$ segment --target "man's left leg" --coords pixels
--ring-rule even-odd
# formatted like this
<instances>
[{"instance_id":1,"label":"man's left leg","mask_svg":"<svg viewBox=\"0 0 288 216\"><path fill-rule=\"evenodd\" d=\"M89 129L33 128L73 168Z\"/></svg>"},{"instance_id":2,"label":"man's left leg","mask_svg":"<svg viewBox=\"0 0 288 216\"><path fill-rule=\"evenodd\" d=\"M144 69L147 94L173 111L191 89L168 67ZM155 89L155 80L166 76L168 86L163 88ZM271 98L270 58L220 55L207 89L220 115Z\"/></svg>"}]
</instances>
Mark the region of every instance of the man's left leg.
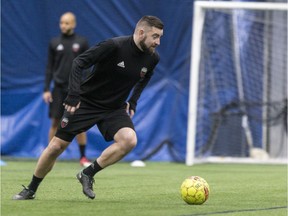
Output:
<instances>
[{"instance_id":1,"label":"man's left leg","mask_svg":"<svg viewBox=\"0 0 288 216\"><path fill-rule=\"evenodd\" d=\"M128 127L121 128L115 135L114 140L115 142L105 149L99 157L88 167L83 170L76 175L78 179L82 185L83 189L83 193L88 197L92 199L96 198L95 197L95 193L93 191L93 186L94 180L93 178L95 174L104 168L113 164L119 161L126 155L136 146L137 142L137 138L136 134L134 130Z\"/></svg>"}]
</instances>

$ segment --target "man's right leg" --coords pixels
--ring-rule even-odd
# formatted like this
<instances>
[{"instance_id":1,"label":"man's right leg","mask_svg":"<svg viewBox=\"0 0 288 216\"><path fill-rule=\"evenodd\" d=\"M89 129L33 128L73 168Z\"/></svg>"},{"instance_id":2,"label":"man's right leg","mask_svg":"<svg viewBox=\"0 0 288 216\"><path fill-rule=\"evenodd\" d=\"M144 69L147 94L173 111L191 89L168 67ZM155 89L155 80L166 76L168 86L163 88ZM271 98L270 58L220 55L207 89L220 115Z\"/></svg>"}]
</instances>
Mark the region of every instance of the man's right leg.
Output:
<instances>
[{"instance_id":1,"label":"man's right leg","mask_svg":"<svg viewBox=\"0 0 288 216\"><path fill-rule=\"evenodd\" d=\"M54 136L47 147L46 148L41 155L36 166L35 173L34 171L34 175L40 178L44 178L51 170L54 165L56 160L61 153L65 150L70 143L66 141Z\"/></svg>"},{"instance_id":2,"label":"man's right leg","mask_svg":"<svg viewBox=\"0 0 288 216\"><path fill-rule=\"evenodd\" d=\"M52 169L58 156L66 149L70 142L68 142L56 137L53 137L49 144L42 153L38 161L35 169L34 174L28 187L27 189L24 185L24 189L18 194L13 196L14 201L15 200L22 200L33 199L35 198L35 194L41 182L44 178Z\"/></svg>"},{"instance_id":3,"label":"man's right leg","mask_svg":"<svg viewBox=\"0 0 288 216\"><path fill-rule=\"evenodd\" d=\"M87 138L86 133L87 132L83 132L79 134L76 137L78 143L80 156L80 160L79 161L81 166L88 167L91 163L87 158L85 153L86 149ZM61 120L57 118L52 118L51 121L51 126L49 130L49 143L51 140L54 136L55 135Z\"/></svg>"}]
</instances>

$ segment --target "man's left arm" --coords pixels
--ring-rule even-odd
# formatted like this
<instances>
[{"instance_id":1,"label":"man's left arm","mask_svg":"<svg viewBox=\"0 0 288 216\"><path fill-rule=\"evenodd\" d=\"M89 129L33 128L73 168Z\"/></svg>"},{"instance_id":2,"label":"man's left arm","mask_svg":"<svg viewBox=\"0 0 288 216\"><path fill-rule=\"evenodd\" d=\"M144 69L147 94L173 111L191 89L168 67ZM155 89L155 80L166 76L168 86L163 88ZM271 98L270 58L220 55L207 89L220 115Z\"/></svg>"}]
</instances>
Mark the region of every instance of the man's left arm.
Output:
<instances>
[{"instance_id":1,"label":"man's left arm","mask_svg":"<svg viewBox=\"0 0 288 216\"><path fill-rule=\"evenodd\" d=\"M127 111L129 111L131 114L131 110L133 110L133 115L136 111L137 102L141 95L144 89L147 85L151 78L153 74L153 70L151 73L147 73L145 77L140 80L135 86L133 90L132 94L128 101L128 103L129 107Z\"/></svg>"}]
</instances>

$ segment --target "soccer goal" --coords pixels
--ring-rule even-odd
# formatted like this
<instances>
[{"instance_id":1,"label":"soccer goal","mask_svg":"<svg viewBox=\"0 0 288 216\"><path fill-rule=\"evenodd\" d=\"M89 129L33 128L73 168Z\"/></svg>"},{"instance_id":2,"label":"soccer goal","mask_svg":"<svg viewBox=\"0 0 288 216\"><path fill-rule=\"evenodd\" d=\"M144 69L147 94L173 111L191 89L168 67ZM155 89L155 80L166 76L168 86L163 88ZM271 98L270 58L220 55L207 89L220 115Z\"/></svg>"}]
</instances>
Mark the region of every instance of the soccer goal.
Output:
<instances>
[{"instance_id":1,"label":"soccer goal","mask_svg":"<svg viewBox=\"0 0 288 216\"><path fill-rule=\"evenodd\" d=\"M195 1L194 6L193 31L192 39L190 77L187 142L186 165L203 162L240 162L287 163L287 8L287 3L232 2L208 1Z\"/></svg>"}]
</instances>

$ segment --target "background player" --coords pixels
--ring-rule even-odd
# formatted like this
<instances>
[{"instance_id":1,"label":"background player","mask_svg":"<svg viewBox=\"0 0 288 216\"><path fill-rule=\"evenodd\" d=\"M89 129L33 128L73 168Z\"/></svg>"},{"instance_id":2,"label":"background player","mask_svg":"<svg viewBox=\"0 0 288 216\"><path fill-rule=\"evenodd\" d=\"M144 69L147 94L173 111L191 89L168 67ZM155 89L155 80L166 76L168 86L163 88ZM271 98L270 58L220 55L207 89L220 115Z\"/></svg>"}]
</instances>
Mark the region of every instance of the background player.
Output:
<instances>
[{"instance_id":1,"label":"background player","mask_svg":"<svg viewBox=\"0 0 288 216\"><path fill-rule=\"evenodd\" d=\"M50 41L48 53L48 61L46 71L45 85L44 89L43 98L46 104L50 104L49 111L49 116L51 119L51 126L49 132L49 142L55 134L61 118L64 111L63 102L66 97L68 92L68 88L69 76L71 70L73 59L88 49L89 47L87 40L83 37L78 35L74 32L76 25L76 18L74 14L70 12L66 12L61 16L59 25L62 34L59 36L54 38ZM80 165L87 167L91 164L86 157L85 152L86 144L87 140L85 131L77 135L76 138L79 145L80 157ZM50 87L51 81L55 82L54 83L54 87L51 94Z\"/></svg>"}]
</instances>

